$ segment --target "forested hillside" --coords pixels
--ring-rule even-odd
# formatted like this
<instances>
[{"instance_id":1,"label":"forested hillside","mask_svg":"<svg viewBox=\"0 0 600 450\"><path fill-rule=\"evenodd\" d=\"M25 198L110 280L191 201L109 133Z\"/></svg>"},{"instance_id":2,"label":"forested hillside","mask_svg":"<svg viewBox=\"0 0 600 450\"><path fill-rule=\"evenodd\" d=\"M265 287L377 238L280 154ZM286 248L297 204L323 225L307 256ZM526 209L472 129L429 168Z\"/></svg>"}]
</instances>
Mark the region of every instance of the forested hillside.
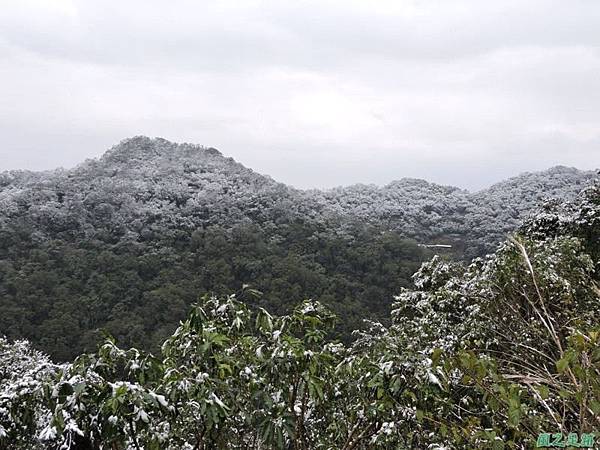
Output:
<instances>
[{"instance_id":1,"label":"forested hillside","mask_svg":"<svg viewBox=\"0 0 600 450\"><path fill-rule=\"evenodd\" d=\"M276 182L245 167L211 148L138 137L121 142L99 159L87 161L73 169L38 173L15 171L0 174L0 315L0 332L12 339L26 337L57 360L68 360L85 350L92 351L106 329L122 345L157 350L201 293L225 294L240 291L248 284L262 295L245 288L242 300L282 315L303 298L314 298L331 308L341 318L332 334L348 342L350 330L359 327L365 316L386 322L393 295L411 284L410 275L433 253L419 244L452 244L445 256L459 261L488 253L546 198L571 199L594 177L592 173L559 167L540 173L523 175L476 193L406 178L382 187L360 185L323 191L301 191Z\"/></svg>"},{"instance_id":2,"label":"forested hillside","mask_svg":"<svg viewBox=\"0 0 600 450\"><path fill-rule=\"evenodd\" d=\"M294 301L290 313L280 315L243 301L246 289L235 295L202 297L156 354L119 346L109 337L95 354L82 355L72 364L57 365L25 342L0 341L0 445L13 449L197 449L298 450L521 449L551 446L594 449L600 417L600 184L587 188L574 202L555 202L529 218L491 254L468 263L433 256L413 276L414 287L397 289L388 324L372 321L347 344L331 340L336 318L330 309L315 300Z\"/></svg>"}]
</instances>

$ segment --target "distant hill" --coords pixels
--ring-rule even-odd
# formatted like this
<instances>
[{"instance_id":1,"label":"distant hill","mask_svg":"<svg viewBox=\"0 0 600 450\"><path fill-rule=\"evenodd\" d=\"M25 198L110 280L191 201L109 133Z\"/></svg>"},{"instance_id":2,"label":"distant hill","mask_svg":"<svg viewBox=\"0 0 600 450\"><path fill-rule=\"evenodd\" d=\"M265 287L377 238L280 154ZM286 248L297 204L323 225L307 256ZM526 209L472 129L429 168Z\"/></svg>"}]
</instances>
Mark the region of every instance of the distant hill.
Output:
<instances>
[{"instance_id":1,"label":"distant hill","mask_svg":"<svg viewBox=\"0 0 600 450\"><path fill-rule=\"evenodd\" d=\"M381 187L373 185L355 185L321 192L313 190L312 195L331 209L345 216L399 232L420 242L440 242L453 244L467 259L490 251L544 203L553 199L570 201L597 176L594 172L559 166L542 172L526 173L496 184L487 189L473 193L451 186L443 186L416 179L403 179Z\"/></svg>"},{"instance_id":2,"label":"distant hill","mask_svg":"<svg viewBox=\"0 0 600 450\"><path fill-rule=\"evenodd\" d=\"M466 259L489 252L547 199L571 200L596 174L563 167L521 175L475 193L414 179L403 179L384 186L358 185L326 190L298 190L257 173L212 148L135 136L122 142L97 159L89 160L72 169L41 172L15 171L0 173L0 311L0 333L12 338L26 337L58 359L66 359L96 345L102 328L108 330L124 344L153 348L171 332L200 292L239 292L249 302L259 302L277 313L311 295L331 306L341 316L340 337L367 317L386 317L392 296L411 284L410 275L432 252L418 244L451 244L452 250L439 250L451 258ZM265 295L259 300L240 290L249 281Z\"/></svg>"}]
</instances>

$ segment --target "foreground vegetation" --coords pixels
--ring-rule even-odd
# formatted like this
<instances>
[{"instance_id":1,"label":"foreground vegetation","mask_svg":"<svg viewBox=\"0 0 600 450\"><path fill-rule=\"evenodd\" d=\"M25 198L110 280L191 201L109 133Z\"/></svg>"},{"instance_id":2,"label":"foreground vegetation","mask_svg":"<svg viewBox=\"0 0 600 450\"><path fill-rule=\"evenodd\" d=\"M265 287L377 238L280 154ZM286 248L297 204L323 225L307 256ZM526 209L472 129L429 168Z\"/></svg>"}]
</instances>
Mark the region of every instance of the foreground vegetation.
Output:
<instances>
[{"instance_id":1,"label":"foreground vegetation","mask_svg":"<svg viewBox=\"0 0 600 450\"><path fill-rule=\"evenodd\" d=\"M600 187L589 188L576 204L556 205L535 217L493 254L466 267L434 257L414 274L415 290L403 289L396 298L389 327L373 321L347 345L330 341L329 334L336 320L331 311L317 301L304 301L288 315L275 316L260 307L249 307L232 296L224 298L206 297L194 307L156 356L136 349L122 350L109 338L95 354L82 355L72 364L57 365L22 342L1 341L0 441L4 448L127 449L408 449L533 448L540 432L587 435L600 429L600 297L598 267L600 256Z\"/></svg>"}]
</instances>

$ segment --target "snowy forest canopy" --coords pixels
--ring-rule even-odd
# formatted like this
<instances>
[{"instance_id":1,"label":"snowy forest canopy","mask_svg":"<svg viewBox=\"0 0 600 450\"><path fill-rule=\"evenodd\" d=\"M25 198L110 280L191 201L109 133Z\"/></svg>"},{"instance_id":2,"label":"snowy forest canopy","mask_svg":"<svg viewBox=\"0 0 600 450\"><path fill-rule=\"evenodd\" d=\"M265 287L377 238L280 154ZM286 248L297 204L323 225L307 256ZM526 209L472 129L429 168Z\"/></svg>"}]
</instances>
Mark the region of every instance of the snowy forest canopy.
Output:
<instances>
[{"instance_id":1,"label":"snowy forest canopy","mask_svg":"<svg viewBox=\"0 0 600 450\"><path fill-rule=\"evenodd\" d=\"M26 338L57 361L68 361L84 351L94 351L106 330L122 345L157 351L203 292L220 296L236 292L247 305L267 308L272 314L288 314L293 305L308 297L323 303L340 317L331 335L349 344L351 330L361 327L364 317L388 324L394 294L412 285L411 276L433 251L418 244L449 244L453 248L441 251L446 259L464 261L489 253L546 199L572 200L593 179L593 173L558 167L541 173L525 174L476 193L406 178L382 187L359 185L323 191L300 191L256 173L211 148L139 137L123 141L97 160L88 161L73 169L39 173L19 171L0 173L0 327L0 332L10 339ZM263 295L248 295L246 284Z\"/></svg>"}]
</instances>

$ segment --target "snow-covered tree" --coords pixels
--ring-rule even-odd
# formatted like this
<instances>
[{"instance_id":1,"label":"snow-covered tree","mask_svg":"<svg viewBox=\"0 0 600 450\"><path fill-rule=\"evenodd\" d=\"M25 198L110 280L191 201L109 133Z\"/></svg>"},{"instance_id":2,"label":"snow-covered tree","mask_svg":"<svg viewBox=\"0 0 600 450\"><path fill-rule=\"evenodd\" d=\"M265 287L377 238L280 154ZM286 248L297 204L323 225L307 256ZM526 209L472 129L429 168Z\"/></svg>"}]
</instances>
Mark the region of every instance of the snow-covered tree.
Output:
<instances>
[{"instance_id":1,"label":"snow-covered tree","mask_svg":"<svg viewBox=\"0 0 600 450\"><path fill-rule=\"evenodd\" d=\"M43 440L54 438L55 434L49 425L51 418L51 412L43 398L52 385L52 379L61 368L51 362L47 356L33 349L27 341L19 341L11 342L0 336L0 448L15 449L43 449Z\"/></svg>"}]
</instances>

